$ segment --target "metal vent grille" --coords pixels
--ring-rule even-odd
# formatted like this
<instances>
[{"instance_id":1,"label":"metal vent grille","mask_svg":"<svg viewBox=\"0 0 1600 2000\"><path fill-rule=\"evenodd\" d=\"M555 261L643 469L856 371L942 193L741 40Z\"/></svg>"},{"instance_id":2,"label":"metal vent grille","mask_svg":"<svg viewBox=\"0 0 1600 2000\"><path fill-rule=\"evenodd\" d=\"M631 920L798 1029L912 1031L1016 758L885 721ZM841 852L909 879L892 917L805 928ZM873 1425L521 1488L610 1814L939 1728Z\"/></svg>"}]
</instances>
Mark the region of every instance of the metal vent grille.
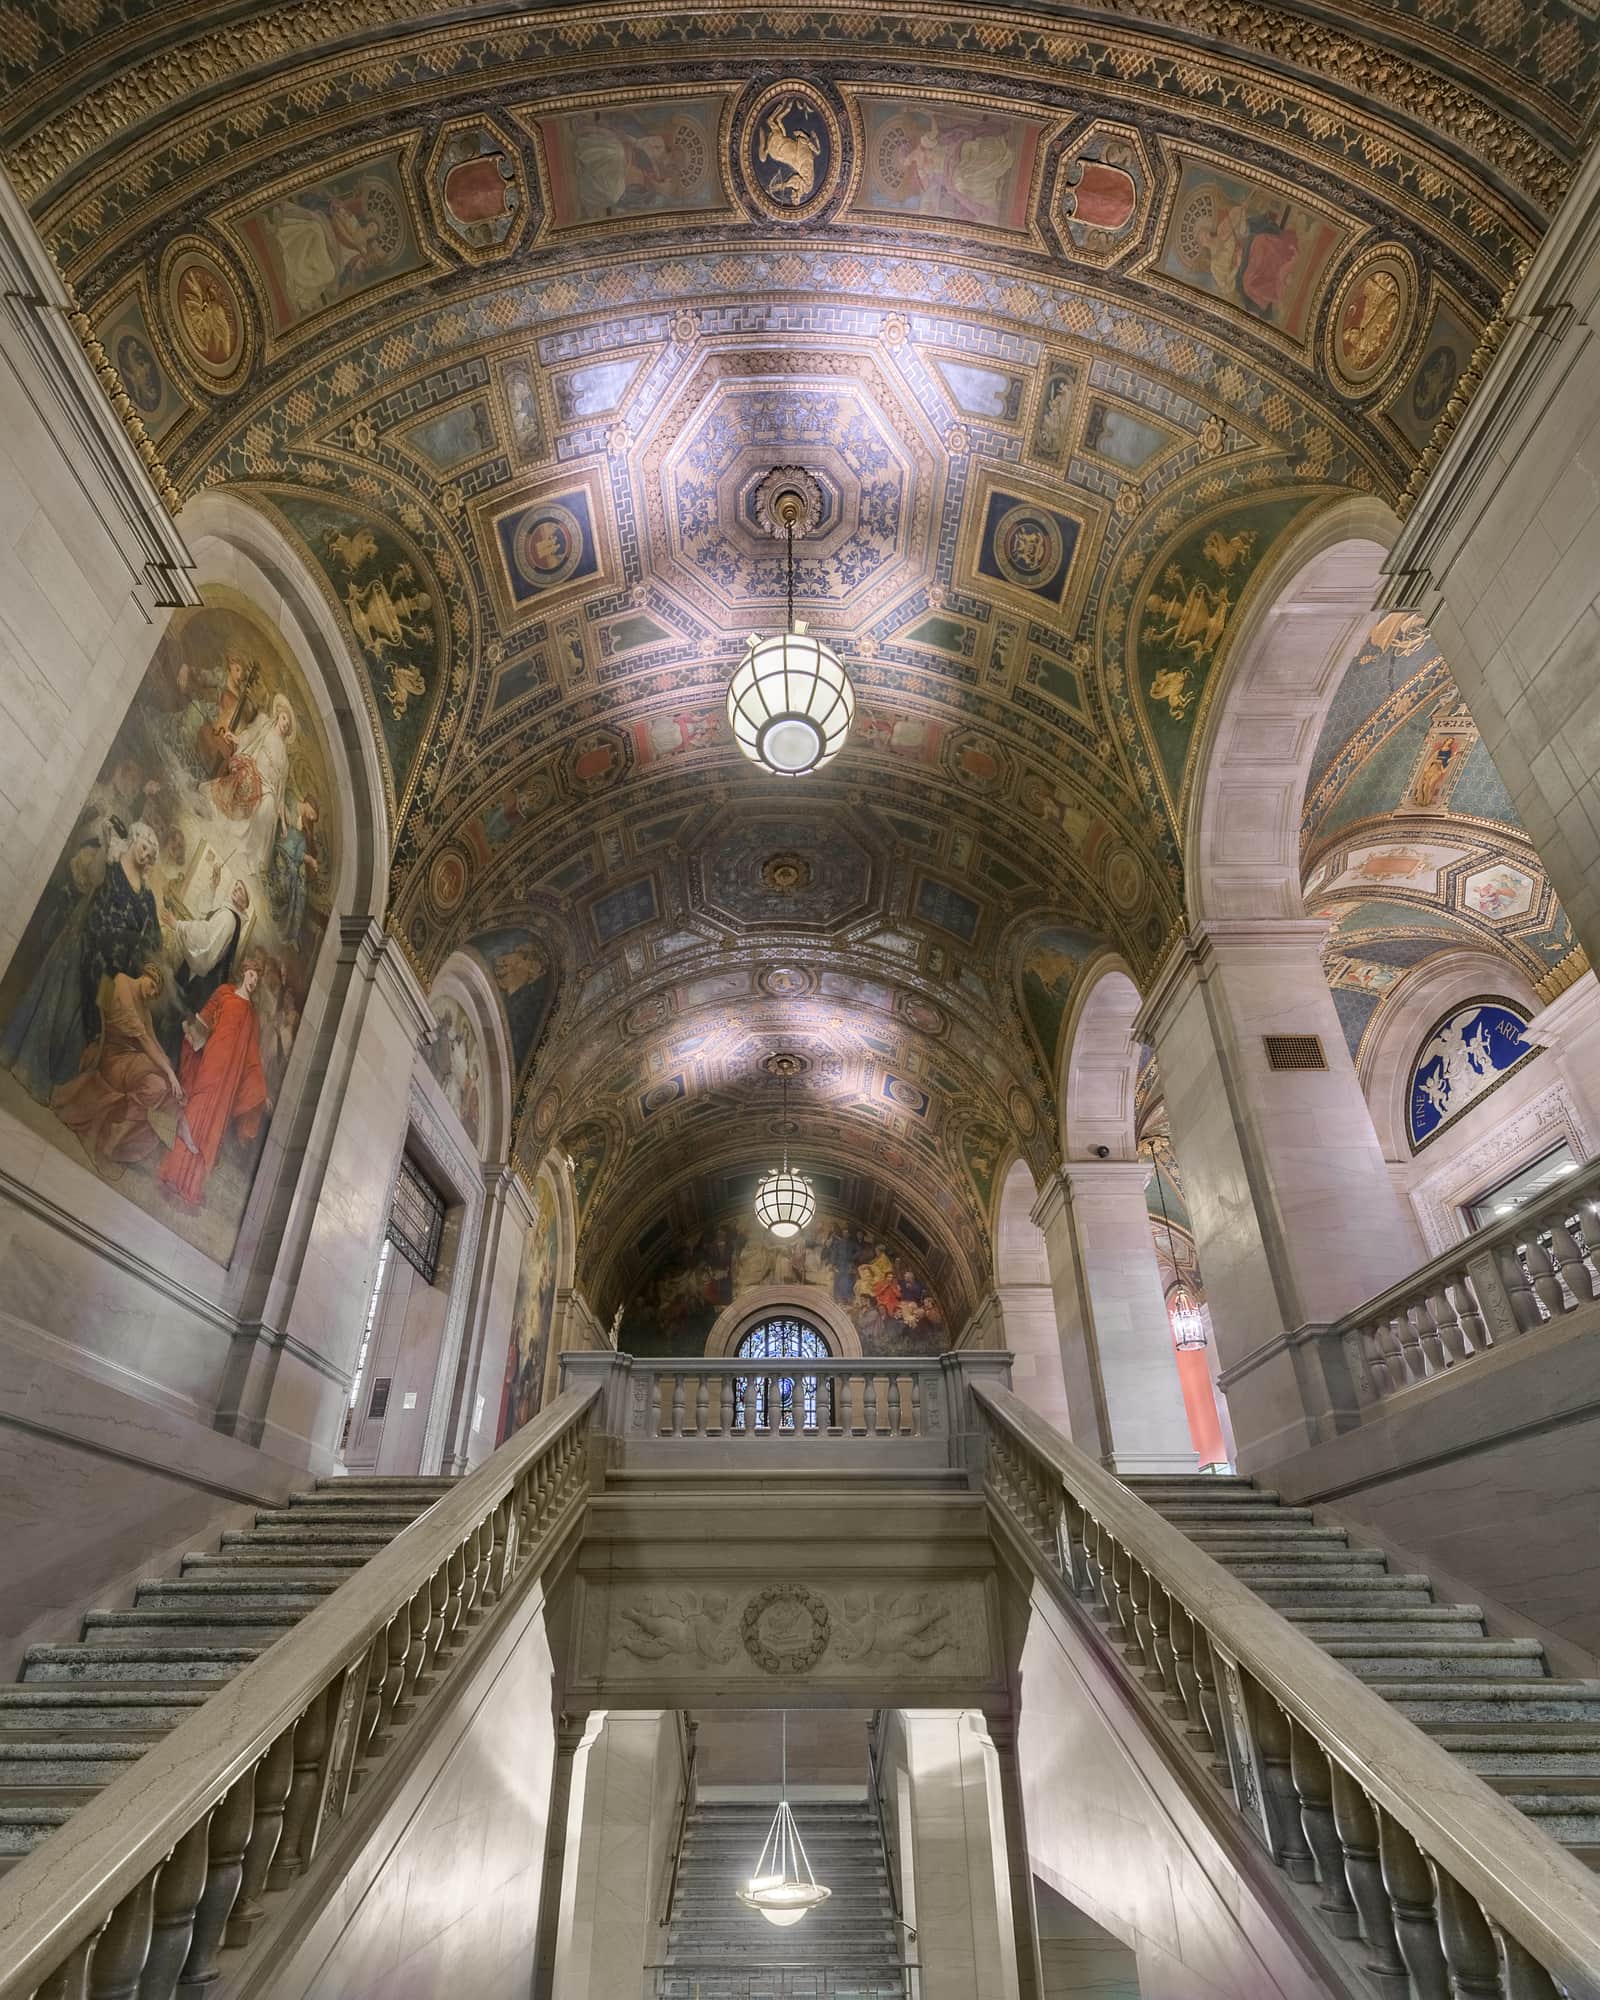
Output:
<instances>
[{"instance_id":1,"label":"metal vent grille","mask_svg":"<svg viewBox=\"0 0 1600 2000\"><path fill-rule=\"evenodd\" d=\"M391 1389L392 1378L375 1378L373 1385L367 1413L368 1420L381 1420L385 1417Z\"/></svg>"},{"instance_id":2,"label":"metal vent grille","mask_svg":"<svg viewBox=\"0 0 1600 2000\"><path fill-rule=\"evenodd\" d=\"M1314 1034L1268 1035L1263 1038L1269 1067L1276 1071L1326 1071L1328 1066L1321 1038Z\"/></svg>"}]
</instances>

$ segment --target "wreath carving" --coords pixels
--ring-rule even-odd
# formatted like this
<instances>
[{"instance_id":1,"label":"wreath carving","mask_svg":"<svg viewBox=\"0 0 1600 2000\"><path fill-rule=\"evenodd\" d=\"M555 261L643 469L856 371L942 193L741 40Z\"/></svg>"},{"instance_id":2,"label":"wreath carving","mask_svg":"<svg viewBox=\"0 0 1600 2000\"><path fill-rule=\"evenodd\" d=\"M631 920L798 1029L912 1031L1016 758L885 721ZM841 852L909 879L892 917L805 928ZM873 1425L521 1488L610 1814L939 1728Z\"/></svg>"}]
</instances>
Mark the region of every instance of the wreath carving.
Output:
<instances>
[{"instance_id":1,"label":"wreath carving","mask_svg":"<svg viewBox=\"0 0 1600 2000\"><path fill-rule=\"evenodd\" d=\"M806 1673L819 1662L829 1646L832 1620L826 1603L806 1586L792 1582L767 1585L750 1600L741 1618L741 1638L750 1658L769 1675Z\"/></svg>"}]
</instances>

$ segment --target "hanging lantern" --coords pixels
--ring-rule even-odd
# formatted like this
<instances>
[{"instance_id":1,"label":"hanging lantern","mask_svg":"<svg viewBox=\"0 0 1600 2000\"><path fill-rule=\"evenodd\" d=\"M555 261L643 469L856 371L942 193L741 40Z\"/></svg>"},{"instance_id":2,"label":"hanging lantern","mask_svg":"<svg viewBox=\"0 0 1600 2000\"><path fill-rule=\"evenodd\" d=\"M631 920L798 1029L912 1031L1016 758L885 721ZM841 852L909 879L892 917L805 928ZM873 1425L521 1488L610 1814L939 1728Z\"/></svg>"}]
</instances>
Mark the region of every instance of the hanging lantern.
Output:
<instances>
[{"instance_id":1,"label":"hanging lantern","mask_svg":"<svg viewBox=\"0 0 1600 2000\"><path fill-rule=\"evenodd\" d=\"M797 1235L811 1220L815 1211L814 1193L806 1177L790 1169L788 1151L787 1091L789 1079L800 1067L799 1059L792 1055L779 1055L772 1058L768 1067L780 1077L782 1085L783 1162L781 1167L768 1172L758 1185L754 1205L757 1218L773 1235L782 1239Z\"/></svg>"},{"instance_id":2,"label":"hanging lantern","mask_svg":"<svg viewBox=\"0 0 1600 2000\"><path fill-rule=\"evenodd\" d=\"M783 467L770 474L756 494L756 517L786 542L787 626L782 634L752 634L728 689L727 713L739 747L746 756L779 776L802 775L826 763L842 748L853 718L854 690L841 660L827 643L812 636L794 614L794 539L821 519L822 496L815 480L801 468Z\"/></svg>"},{"instance_id":3,"label":"hanging lantern","mask_svg":"<svg viewBox=\"0 0 1600 2000\"><path fill-rule=\"evenodd\" d=\"M782 1769L780 1801L753 1874L736 1893L740 1901L775 1926L787 1929L831 1897L831 1889L815 1882L786 1794L786 1711L782 1718Z\"/></svg>"},{"instance_id":4,"label":"hanging lantern","mask_svg":"<svg viewBox=\"0 0 1600 2000\"><path fill-rule=\"evenodd\" d=\"M1174 1289L1168 1300L1168 1311L1175 1347L1181 1351L1204 1349L1207 1345L1207 1334L1203 1316L1186 1289L1180 1285Z\"/></svg>"}]
</instances>

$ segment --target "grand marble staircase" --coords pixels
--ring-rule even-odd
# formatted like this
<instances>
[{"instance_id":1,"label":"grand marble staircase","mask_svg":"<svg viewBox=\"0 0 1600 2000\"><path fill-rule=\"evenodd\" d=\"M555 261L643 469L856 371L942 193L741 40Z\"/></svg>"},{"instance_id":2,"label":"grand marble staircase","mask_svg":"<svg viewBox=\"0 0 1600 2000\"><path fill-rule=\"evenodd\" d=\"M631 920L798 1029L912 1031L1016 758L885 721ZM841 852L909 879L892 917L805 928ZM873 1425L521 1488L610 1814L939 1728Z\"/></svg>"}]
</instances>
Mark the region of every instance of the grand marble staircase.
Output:
<instances>
[{"instance_id":1,"label":"grand marble staircase","mask_svg":"<svg viewBox=\"0 0 1600 2000\"><path fill-rule=\"evenodd\" d=\"M796 1805L800 1833L816 1879L833 1889L829 1901L788 1930L775 1928L737 1902L736 1891L750 1873L772 1818L771 1804L694 1804L687 1821L669 1933L666 1967L658 1972L657 2000L782 2000L827 1996L827 2000L903 2000L905 1990L883 1851L875 1817L866 1801L856 1803Z\"/></svg>"},{"instance_id":2,"label":"grand marble staircase","mask_svg":"<svg viewBox=\"0 0 1600 2000\"><path fill-rule=\"evenodd\" d=\"M1134 1476L1125 1481L1130 1489L1396 1709L1458 1758L1582 1862L1600 1871L1600 1680L1555 1679L1538 1640L1490 1637L1478 1605L1437 1603L1427 1574L1393 1572L1383 1551L1351 1547L1349 1532L1243 1478Z\"/></svg>"},{"instance_id":3,"label":"grand marble staircase","mask_svg":"<svg viewBox=\"0 0 1600 2000\"><path fill-rule=\"evenodd\" d=\"M223 1532L217 1552L187 1554L177 1577L149 1579L139 1586L131 1609L89 1611L78 1642L30 1647L18 1683L0 1690L0 1873L17 1862L247 1663L276 1641L448 1490L451 1479L375 1478L324 1479L280 1508L260 1509L252 1527Z\"/></svg>"}]
</instances>

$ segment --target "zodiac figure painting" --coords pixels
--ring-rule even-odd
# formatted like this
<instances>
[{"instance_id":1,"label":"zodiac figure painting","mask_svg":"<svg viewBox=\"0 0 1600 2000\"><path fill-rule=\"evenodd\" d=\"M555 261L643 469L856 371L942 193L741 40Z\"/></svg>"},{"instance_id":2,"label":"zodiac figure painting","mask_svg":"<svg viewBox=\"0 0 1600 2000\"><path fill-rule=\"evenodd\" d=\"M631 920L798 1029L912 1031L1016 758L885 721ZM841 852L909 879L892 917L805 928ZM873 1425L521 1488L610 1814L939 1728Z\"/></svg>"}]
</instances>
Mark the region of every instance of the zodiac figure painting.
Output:
<instances>
[{"instance_id":1,"label":"zodiac figure painting","mask_svg":"<svg viewBox=\"0 0 1600 2000\"><path fill-rule=\"evenodd\" d=\"M834 192L842 164L841 134L831 111L816 89L802 83L779 83L767 89L753 107L744 125L743 168L750 186L764 211L779 216L813 209Z\"/></svg>"},{"instance_id":2,"label":"zodiac figure painting","mask_svg":"<svg viewBox=\"0 0 1600 2000\"><path fill-rule=\"evenodd\" d=\"M338 876L336 793L311 698L277 631L240 597L212 589L201 608L176 613L77 816L0 989L0 1104L220 1264L229 1258L304 1011Z\"/></svg>"}]
</instances>

